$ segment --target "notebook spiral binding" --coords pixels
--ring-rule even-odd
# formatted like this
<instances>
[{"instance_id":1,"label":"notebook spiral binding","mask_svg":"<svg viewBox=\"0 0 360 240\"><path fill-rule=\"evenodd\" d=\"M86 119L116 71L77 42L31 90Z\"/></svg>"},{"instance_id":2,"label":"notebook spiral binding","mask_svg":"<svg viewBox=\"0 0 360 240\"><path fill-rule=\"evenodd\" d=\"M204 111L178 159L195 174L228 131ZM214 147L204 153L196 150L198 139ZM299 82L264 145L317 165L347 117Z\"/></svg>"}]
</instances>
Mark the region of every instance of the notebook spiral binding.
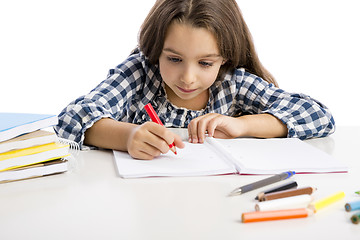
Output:
<instances>
[{"instance_id":1,"label":"notebook spiral binding","mask_svg":"<svg viewBox=\"0 0 360 240\"><path fill-rule=\"evenodd\" d=\"M70 146L70 150L73 150L77 152L78 151L80 151L80 147L78 143L74 141L67 139L62 138L58 138L58 142L64 144L68 145Z\"/></svg>"},{"instance_id":2,"label":"notebook spiral binding","mask_svg":"<svg viewBox=\"0 0 360 240\"><path fill-rule=\"evenodd\" d=\"M71 140L58 137L57 140L58 143L69 145L69 151L70 155L64 158L69 161L68 162L69 171L71 171L72 172L77 170L81 164L80 162L81 162L79 158L80 148L79 144L76 142Z\"/></svg>"},{"instance_id":3,"label":"notebook spiral binding","mask_svg":"<svg viewBox=\"0 0 360 240\"><path fill-rule=\"evenodd\" d=\"M57 140L59 143L69 145L70 153L72 155L75 157L77 157L78 156L80 151L80 147L78 143L74 141L68 139L60 138L58 136Z\"/></svg>"}]
</instances>

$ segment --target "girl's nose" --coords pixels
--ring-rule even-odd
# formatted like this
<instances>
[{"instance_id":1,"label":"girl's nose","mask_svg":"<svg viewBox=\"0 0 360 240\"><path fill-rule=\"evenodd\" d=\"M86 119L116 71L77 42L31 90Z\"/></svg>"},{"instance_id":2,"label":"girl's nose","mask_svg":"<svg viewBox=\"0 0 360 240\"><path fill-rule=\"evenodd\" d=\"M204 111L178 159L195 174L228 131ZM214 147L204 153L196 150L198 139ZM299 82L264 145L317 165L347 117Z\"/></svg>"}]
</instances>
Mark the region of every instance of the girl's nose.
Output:
<instances>
[{"instance_id":1,"label":"girl's nose","mask_svg":"<svg viewBox=\"0 0 360 240\"><path fill-rule=\"evenodd\" d=\"M186 84L191 84L195 82L196 78L195 69L191 66L186 66L184 69L182 76L181 81Z\"/></svg>"}]
</instances>

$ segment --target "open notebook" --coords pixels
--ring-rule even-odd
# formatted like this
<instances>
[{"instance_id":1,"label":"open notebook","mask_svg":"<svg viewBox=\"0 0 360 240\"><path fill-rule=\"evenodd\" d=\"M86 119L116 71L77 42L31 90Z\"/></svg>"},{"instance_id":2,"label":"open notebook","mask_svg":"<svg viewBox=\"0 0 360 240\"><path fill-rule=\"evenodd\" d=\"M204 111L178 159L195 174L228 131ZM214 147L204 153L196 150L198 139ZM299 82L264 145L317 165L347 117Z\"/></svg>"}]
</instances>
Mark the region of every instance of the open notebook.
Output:
<instances>
[{"instance_id":1,"label":"open notebook","mask_svg":"<svg viewBox=\"0 0 360 240\"><path fill-rule=\"evenodd\" d=\"M292 138L256 139L222 139L206 138L205 144L193 144L185 142L185 149L177 149L178 154L176 156L170 151L153 160L135 160L127 152L114 151L114 155L117 168L119 175L124 178L132 178L156 176L197 176L227 174L274 174L290 170L299 173L316 173L347 172L347 167L330 155L298 139Z\"/></svg>"}]
</instances>

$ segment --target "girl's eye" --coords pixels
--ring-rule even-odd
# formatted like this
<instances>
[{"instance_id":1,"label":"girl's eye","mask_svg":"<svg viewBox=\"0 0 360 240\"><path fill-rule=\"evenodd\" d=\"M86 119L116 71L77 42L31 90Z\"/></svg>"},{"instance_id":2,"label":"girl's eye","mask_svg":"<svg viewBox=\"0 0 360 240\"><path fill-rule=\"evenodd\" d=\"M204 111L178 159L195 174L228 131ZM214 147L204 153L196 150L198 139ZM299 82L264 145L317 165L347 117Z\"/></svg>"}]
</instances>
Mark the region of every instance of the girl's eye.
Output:
<instances>
[{"instance_id":1,"label":"girl's eye","mask_svg":"<svg viewBox=\"0 0 360 240\"><path fill-rule=\"evenodd\" d=\"M170 62L177 63L181 62L181 59L173 57L168 57L168 59Z\"/></svg>"},{"instance_id":2,"label":"girl's eye","mask_svg":"<svg viewBox=\"0 0 360 240\"><path fill-rule=\"evenodd\" d=\"M208 62L202 61L201 61L198 63L204 67L209 67L213 66L213 64Z\"/></svg>"}]
</instances>

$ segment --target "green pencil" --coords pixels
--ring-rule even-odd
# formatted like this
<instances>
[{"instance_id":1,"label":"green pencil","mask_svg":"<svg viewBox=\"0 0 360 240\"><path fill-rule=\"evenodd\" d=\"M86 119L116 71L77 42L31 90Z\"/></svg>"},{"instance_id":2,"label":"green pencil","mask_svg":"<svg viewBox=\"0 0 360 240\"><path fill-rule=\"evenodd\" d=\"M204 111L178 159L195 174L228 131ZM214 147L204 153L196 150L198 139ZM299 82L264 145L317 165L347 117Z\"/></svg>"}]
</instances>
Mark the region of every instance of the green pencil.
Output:
<instances>
[{"instance_id":1,"label":"green pencil","mask_svg":"<svg viewBox=\"0 0 360 240\"><path fill-rule=\"evenodd\" d=\"M358 191L354 193L356 193L356 194L360 195L360 191Z\"/></svg>"}]
</instances>

